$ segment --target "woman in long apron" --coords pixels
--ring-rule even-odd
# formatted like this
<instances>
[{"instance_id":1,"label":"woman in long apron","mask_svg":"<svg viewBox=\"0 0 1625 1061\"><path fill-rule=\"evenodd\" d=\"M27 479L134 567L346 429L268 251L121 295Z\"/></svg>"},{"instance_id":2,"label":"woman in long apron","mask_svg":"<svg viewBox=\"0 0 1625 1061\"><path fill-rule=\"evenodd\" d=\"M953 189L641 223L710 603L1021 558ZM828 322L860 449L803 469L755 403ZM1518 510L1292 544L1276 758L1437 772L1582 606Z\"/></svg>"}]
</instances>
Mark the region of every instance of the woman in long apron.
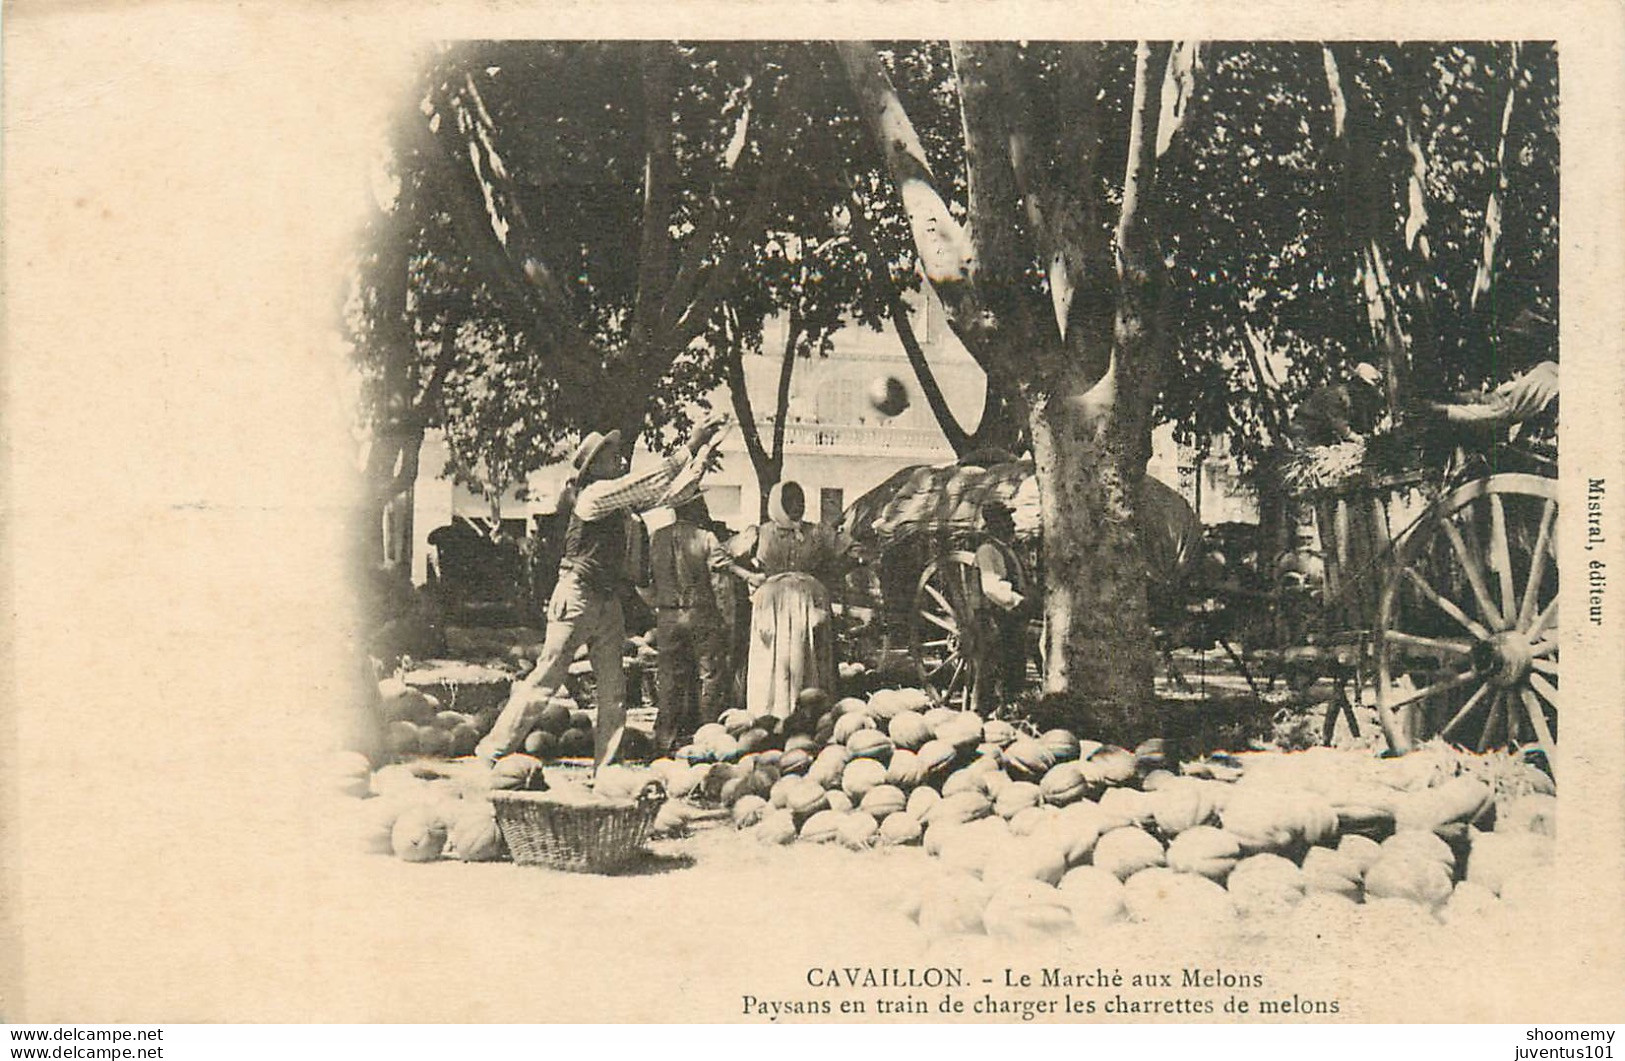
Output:
<instances>
[{"instance_id":1,"label":"woman in long apron","mask_svg":"<svg viewBox=\"0 0 1625 1061\"><path fill-rule=\"evenodd\" d=\"M769 521L742 533L734 555L750 555L763 578L753 594L747 673L746 707L753 716L788 717L795 710L798 693L807 688L831 689L835 677L834 640L829 594L822 579L834 577L841 556L836 537L832 530L804 520L805 496L799 484L787 481L776 484L769 496Z\"/></svg>"}]
</instances>

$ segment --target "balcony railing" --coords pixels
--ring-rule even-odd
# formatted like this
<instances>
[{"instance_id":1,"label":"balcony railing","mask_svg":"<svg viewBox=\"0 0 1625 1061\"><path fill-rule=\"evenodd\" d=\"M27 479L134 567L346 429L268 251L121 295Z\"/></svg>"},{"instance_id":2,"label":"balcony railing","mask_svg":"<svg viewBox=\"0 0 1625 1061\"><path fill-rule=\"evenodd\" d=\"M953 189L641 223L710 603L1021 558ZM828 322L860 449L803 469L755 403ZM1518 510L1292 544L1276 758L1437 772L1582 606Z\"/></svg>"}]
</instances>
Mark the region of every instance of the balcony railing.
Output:
<instances>
[{"instance_id":1,"label":"balcony railing","mask_svg":"<svg viewBox=\"0 0 1625 1061\"><path fill-rule=\"evenodd\" d=\"M881 425L791 423L784 426L786 451L820 451L861 454L884 452L909 454L928 457L943 456L951 458L952 452L941 432L932 429L904 428ZM771 437L772 423L767 421L760 429L764 437Z\"/></svg>"}]
</instances>

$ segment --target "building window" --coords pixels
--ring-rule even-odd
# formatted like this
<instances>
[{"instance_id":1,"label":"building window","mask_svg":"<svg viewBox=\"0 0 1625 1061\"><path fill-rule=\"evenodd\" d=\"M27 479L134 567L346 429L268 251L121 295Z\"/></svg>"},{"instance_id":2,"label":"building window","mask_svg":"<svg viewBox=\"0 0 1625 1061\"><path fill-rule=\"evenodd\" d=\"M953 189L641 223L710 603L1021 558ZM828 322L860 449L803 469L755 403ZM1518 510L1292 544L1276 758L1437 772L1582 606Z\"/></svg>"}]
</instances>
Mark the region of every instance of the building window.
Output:
<instances>
[{"instance_id":1,"label":"building window","mask_svg":"<svg viewBox=\"0 0 1625 1061\"><path fill-rule=\"evenodd\" d=\"M839 524L844 512L844 489L836 487L826 487L820 489L819 522L832 526Z\"/></svg>"}]
</instances>

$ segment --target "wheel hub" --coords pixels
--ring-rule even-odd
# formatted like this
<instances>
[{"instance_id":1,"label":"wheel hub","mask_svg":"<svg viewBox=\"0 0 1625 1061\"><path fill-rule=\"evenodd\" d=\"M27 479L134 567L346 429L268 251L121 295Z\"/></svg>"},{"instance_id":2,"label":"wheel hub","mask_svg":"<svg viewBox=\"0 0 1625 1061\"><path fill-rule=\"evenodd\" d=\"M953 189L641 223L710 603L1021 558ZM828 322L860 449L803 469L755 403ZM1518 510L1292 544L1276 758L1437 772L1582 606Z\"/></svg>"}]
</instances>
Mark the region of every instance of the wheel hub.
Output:
<instances>
[{"instance_id":1,"label":"wheel hub","mask_svg":"<svg viewBox=\"0 0 1625 1061\"><path fill-rule=\"evenodd\" d=\"M1531 670L1532 648L1525 637L1515 631L1507 631L1477 643L1471 652L1474 670L1494 688L1507 688L1521 683Z\"/></svg>"}]
</instances>

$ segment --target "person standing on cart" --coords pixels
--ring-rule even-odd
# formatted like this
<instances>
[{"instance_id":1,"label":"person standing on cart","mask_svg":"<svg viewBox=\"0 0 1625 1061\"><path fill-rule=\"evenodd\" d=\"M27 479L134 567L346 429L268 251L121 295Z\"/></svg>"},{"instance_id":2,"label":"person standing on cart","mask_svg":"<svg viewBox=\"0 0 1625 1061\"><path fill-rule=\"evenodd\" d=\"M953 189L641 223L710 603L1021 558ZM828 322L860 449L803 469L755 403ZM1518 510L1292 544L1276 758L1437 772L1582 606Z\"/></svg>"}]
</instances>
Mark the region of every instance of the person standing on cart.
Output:
<instances>
[{"instance_id":1,"label":"person standing on cart","mask_svg":"<svg viewBox=\"0 0 1625 1061\"><path fill-rule=\"evenodd\" d=\"M974 644L970 646L976 665L971 693L973 710L984 713L1018 695L1026 678L1025 640L1031 608L1029 598L1018 590L1022 569L1014 549L1015 526L1011 510L1000 502L983 505L980 514L986 537L976 550L975 559L981 605L975 618Z\"/></svg>"},{"instance_id":2,"label":"person standing on cart","mask_svg":"<svg viewBox=\"0 0 1625 1061\"><path fill-rule=\"evenodd\" d=\"M575 495L566 532L558 582L548 606L545 640L535 668L515 685L492 730L477 746L476 755L488 763L515 750L534 726L543 709L562 684L578 647L585 643L596 681L595 764L601 766L615 759L625 727L625 676L621 659L626 633L620 598L637 514L664 502L669 487L724 425L724 417L714 414L696 424L685 446L645 473L629 474L619 431L589 433L572 456Z\"/></svg>"}]
</instances>

